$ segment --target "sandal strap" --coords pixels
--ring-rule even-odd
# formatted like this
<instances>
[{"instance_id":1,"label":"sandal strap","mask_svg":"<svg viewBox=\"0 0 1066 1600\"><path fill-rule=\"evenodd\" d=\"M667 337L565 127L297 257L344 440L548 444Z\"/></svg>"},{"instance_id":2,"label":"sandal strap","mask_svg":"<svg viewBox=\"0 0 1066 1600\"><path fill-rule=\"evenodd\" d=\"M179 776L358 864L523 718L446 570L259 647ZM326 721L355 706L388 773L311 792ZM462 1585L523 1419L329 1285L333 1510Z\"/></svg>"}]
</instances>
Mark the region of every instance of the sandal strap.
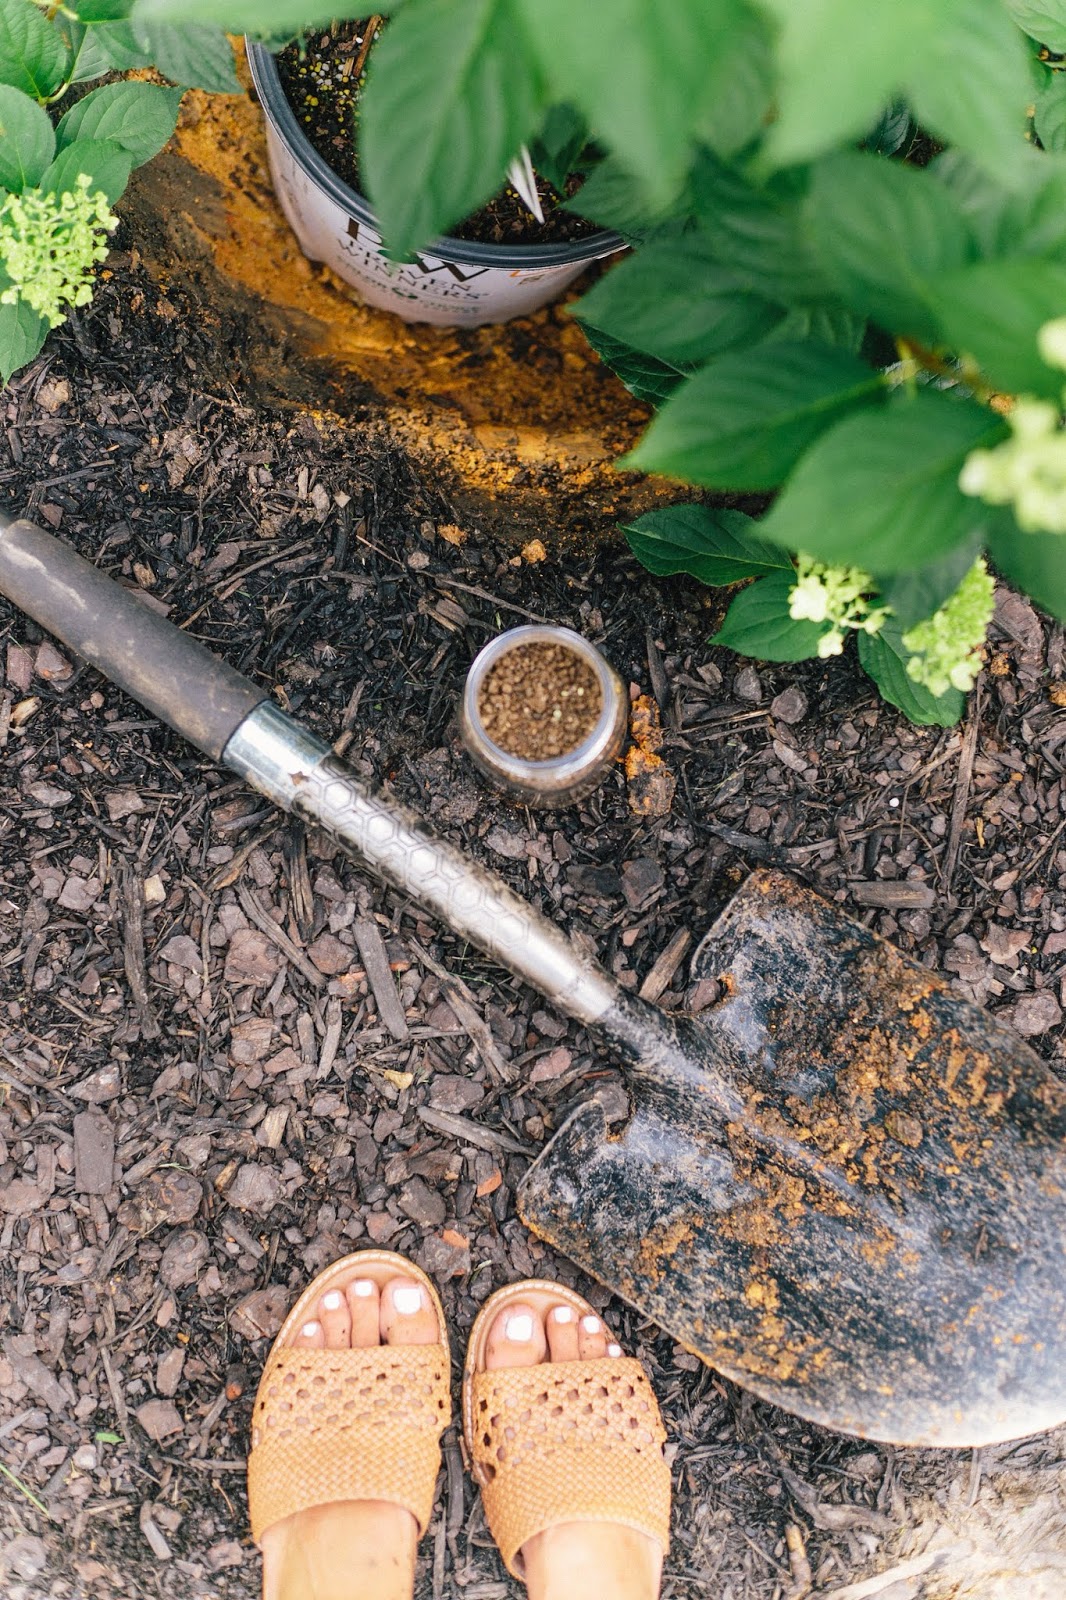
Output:
<instances>
[{"instance_id":1,"label":"sandal strap","mask_svg":"<svg viewBox=\"0 0 1066 1600\"><path fill-rule=\"evenodd\" d=\"M562 1363L546 1362L530 1368L483 1371L473 1374L471 1437L467 1441L483 1497L487 1522L509 1572L522 1578L520 1551L528 1539L556 1523L602 1521L630 1526L657 1541L665 1553L669 1544L670 1474L662 1452L665 1433L654 1392L639 1361L624 1357Z\"/></svg>"},{"instance_id":2,"label":"sandal strap","mask_svg":"<svg viewBox=\"0 0 1066 1600\"><path fill-rule=\"evenodd\" d=\"M275 1349L268 1361L255 1403L248 1473L250 1516L254 1540L279 1520L315 1506L350 1500L383 1500L403 1506L412 1513L423 1535L431 1515L440 1460L439 1436L450 1420L450 1371L447 1351L441 1344L336 1350Z\"/></svg>"}]
</instances>

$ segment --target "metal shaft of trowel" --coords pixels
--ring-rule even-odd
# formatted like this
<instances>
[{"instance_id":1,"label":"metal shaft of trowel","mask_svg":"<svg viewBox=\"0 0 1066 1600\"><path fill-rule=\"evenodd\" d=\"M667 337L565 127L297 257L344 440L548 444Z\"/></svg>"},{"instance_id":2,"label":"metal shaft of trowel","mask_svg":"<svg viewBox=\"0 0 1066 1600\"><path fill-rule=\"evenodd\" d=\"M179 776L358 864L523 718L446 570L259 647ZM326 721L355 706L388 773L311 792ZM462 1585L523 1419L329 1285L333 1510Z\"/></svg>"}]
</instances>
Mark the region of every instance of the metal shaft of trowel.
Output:
<instances>
[{"instance_id":1,"label":"metal shaft of trowel","mask_svg":"<svg viewBox=\"0 0 1066 1600\"><path fill-rule=\"evenodd\" d=\"M611 1038L624 1045L635 1028L631 1007L610 975L579 954L563 933L503 883L452 846L434 838L413 815L391 800L370 793L322 742L285 714L257 687L51 535L29 523L0 521L0 591L59 639L209 756L221 761L282 808L324 828L374 872L537 989L560 1010L584 1024L608 1021Z\"/></svg>"}]
</instances>

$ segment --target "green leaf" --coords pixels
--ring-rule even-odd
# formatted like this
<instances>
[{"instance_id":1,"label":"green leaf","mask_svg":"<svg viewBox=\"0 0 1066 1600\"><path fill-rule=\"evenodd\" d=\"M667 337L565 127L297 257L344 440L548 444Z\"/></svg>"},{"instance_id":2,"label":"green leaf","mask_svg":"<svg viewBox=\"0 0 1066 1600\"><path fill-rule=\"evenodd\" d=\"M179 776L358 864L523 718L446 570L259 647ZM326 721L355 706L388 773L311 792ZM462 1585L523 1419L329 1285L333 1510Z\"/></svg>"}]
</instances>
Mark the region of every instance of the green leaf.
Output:
<instances>
[{"instance_id":1,"label":"green leaf","mask_svg":"<svg viewBox=\"0 0 1066 1600\"><path fill-rule=\"evenodd\" d=\"M721 266L698 234L657 243L647 243L608 273L570 310L584 323L590 323L626 344L674 364L698 363L735 346L753 342L784 316L783 309L739 290L728 268Z\"/></svg>"},{"instance_id":2,"label":"green leaf","mask_svg":"<svg viewBox=\"0 0 1066 1600\"><path fill-rule=\"evenodd\" d=\"M936 159L929 171L950 190L955 203L961 208L984 256L1047 256L1066 263L1066 155L1042 153L1030 148L1024 183L1009 191L993 183L960 152L949 151Z\"/></svg>"},{"instance_id":3,"label":"green leaf","mask_svg":"<svg viewBox=\"0 0 1066 1600\"><path fill-rule=\"evenodd\" d=\"M42 102L65 82L68 63L68 52L60 32L49 23L31 0L0 0L0 82L14 87Z\"/></svg>"},{"instance_id":4,"label":"green leaf","mask_svg":"<svg viewBox=\"0 0 1066 1600\"><path fill-rule=\"evenodd\" d=\"M1045 150L1052 152L1066 152L1066 72L1057 72L1051 75L1050 81L1037 97L1035 107L1034 126L1036 134Z\"/></svg>"},{"instance_id":5,"label":"green leaf","mask_svg":"<svg viewBox=\"0 0 1066 1600\"><path fill-rule=\"evenodd\" d=\"M1033 259L979 262L944 278L936 301L944 338L952 347L972 357L995 386L1011 393L1028 392L1058 400L1063 386L1062 371L1050 369L1041 359L1036 344L1038 330L1044 323L1066 313L1066 264Z\"/></svg>"},{"instance_id":6,"label":"green leaf","mask_svg":"<svg viewBox=\"0 0 1066 1600\"><path fill-rule=\"evenodd\" d=\"M232 46L222 28L187 24L179 25L138 16L134 16L133 33L137 46L146 52L160 73L175 83L216 93L243 93L235 71Z\"/></svg>"},{"instance_id":7,"label":"green leaf","mask_svg":"<svg viewBox=\"0 0 1066 1600\"><path fill-rule=\"evenodd\" d=\"M128 19L133 8L133 0L65 0L66 9L73 12L77 19L83 23L90 24Z\"/></svg>"},{"instance_id":8,"label":"green leaf","mask_svg":"<svg viewBox=\"0 0 1066 1600\"><path fill-rule=\"evenodd\" d=\"M761 0L780 23L778 118L767 138L766 155L776 166L805 161L866 132L886 102L898 94L912 104L921 123L945 142L957 142L994 175L1006 179L1017 169L1023 145L1024 115L1029 93L1028 63L1022 41L999 0L892 0L892 4L855 4L855 0Z\"/></svg>"},{"instance_id":9,"label":"green leaf","mask_svg":"<svg viewBox=\"0 0 1066 1600\"><path fill-rule=\"evenodd\" d=\"M898 394L884 410L849 416L820 438L801 460L762 526L765 536L794 551L803 551L825 562L855 564L870 571L892 574L939 556L987 525L989 508L960 492L957 481L963 462L973 448L992 446L1006 436L1006 424L984 407L937 391L925 390L913 395Z\"/></svg>"},{"instance_id":10,"label":"green leaf","mask_svg":"<svg viewBox=\"0 0 1066 1600\"><path fill-rule=\"evenodd\" d=\"M100 140L78 140L63 149L42 176L39 187L44 191L59 194L75 191L77 177L84 173L90 175L92 191L103 191L112 207L125 191L132 166L130 153L112 139Z\"/></svg>"},{"instance_id":11,"label":"green leaf","mask_svg":"<svg viewBox=\"0 0 1066 1600\"><path fill-rule=\"evenodd\" d=\"M778 570L794 573L790 558L758 536L758 523L739 511L689 504L653 510L622 529L632 551L645 568L660 577L684 572L711 586L728 585Z\"/></svg>"},{"instance_id":12,"label":"green leaf","mask_svg":"<svg viewBox=\"0 0 1066 1600\"><path fill-rule=\"evenodd\" d=\"M626 345L595 328L585 327L583 331L590 346L612 370L629 391L642 401L653 406L658 406L683 382L688 372Z\"/></svg>"},{"instance_id":13,"label":"green leaf","mask_svg":"<svg viewBox=\"0 0 1066 1600\"><path fill-rule=\"evenodd\" d=\"M233 33L273 33L293 35L343 16L366 16L365 7L360 10L336 0L226 0L221 7L217 0L135 0L134 15L138 22L164 22L182 25L189 23L220 24Z\"/></svg>"},{"instance_id":14,"label":"green leaf","mask_svg":"<svg viewBox=\"0 0 1066 1600\"><path fill-rule=\"evenodd\" d=\"M33 99L22 91L6 84L0 84L0 188L19 194L27 187L35 186L53 158L55 147L55 136L47 112Z\"/></svg>"},{"instance_id":15,"label":"green leaf","mask_svg":"<svg viewBox=\"0 0 1066 1600\"><path fill-rule=\"evenodd\" d=\"M1029 61L1023 40L1000 0L938 0L935 6L925 5L926 23L922 48L910 61L904 88L920 125L943 142L966 150L987 172L1009 187L1020 177L1026 153L1024 139L1031 88Z\"/></svg>"},{"instance_id":16,"label":"green leaf","mask_svg":"<svg viewBox=\"0 0 1066 1600\"><path fill-rule=\"evenodd\" d=\"M588 128L582 116L567 104L556 104L549 109L531 146L531 153L534 167L560 194L564 192L568 181L588 142Z\"/></svg>"},{"instance_id":17,"label":"green leaf","mask_svg":"<svg viewBox=\"0 0 1066 1600\"><path fill-rule=\"evenodd\" d=\"M869 154L847 152L823 160L815 167L805 215L809 238L820 264L847 304L892 332L911 334L932 342L939 333L930 285L951 269L966 264L976 248L960 208L933 175Z\"/></svg>"},{"instance_id":18,"label":"green leaf","mask_svg":"<svg viewBox=\"0 0 1066 1600\"><path fill-rule=\"evenodd\" d=\"M956 589L981 552L982 535L976 534L932 563L876 579L880 599L891 608L895 618L903 631L932 616Z\"/></svg>"},{"instance_id":19,"label":"green leaf","mask_svg":"<svg viewBox=\"0 0 1066 1600\"><path fill-rule=\"evenodd\" d=\"M913 124L908 106L903 102L897 100L886 106L874 126L863 140L863 148L884 156L894 155L901 148L912 132Z\"/></svg>"},{"instance_id":20,"label":"green leaf","mask_svg":"<svg viewBox=\"0 0 1066 1600\"><path fill-rule=\"evenodd\" d=\"M1012 585L1026 593L1060 622L1066 623L1066 535L1053 533L1031 533L1020 530L1009 512L1004 512L990 530L987 542L990 556L995 566Z\"/></svg>"},{"instance_id":21,"label":"green leaf","mask_svg":"<svg viewBox=\"0 0 1066 1600\"><path fill-rule=\"evenodd\" d=\"M183 91L140 82L121 82L104 86L87 94L66 113L58 124L56 134L60 149L79 139L112 140L130 153L135 166L147 162L163 148L173 134Z\"/></svg>"},{"instance_id":22,"label":"green leaf","mask_svg":"<svg viewBox=\"0 0 1066 1600\"><path fill-rule=\"evenodd\" d=\"M90 51L93 63L102 60L106 65L104 70L128 71L143 68L154 64L151 52L139 43L131 22L120 22L91 25L86 31L86 38L81 52ZM82 76L89 77L100 75L97 71L85 71Z\"/></svg>"},{"instance_id":23,"label":"green leaf","mask_svg":"<svg viewBox=\"0 0 1066 1600\"><path fill-rule=\"evenodd\" d=\"M49 331L48 323L20 299L13 304L0 304L0 379L5 385L12 375L31 361L41 350Z\"/></svg>"},{"instance_id":24,"label":"green leaf","mask_svg":"<svg viewBox=\"0 0 1066 1600\"><path fill-rule=\"evenodd\" d=\"M676 200L666 205L652 203L639 181L613 157L607 157L595 166L575 195L568 201L566 209L619 233L628 239L639 239L664 226L670 227L675 234L684 231L684 220L679 214L684 207Z\"/></svg>"},{"instance_id":25,"label":"green leaf","mask_svg":"<svg viewBox=\"0 0 1066 1600\"><path fill-rule=\"evenodd\" d=\"M623 463L719 489L766 489L778 486L816 439L850 410L879 403L885 396L883 376L845 351L813 343L769 344L721 357L687 382L666 404L644 438Z\"/></svg>"},{"instance_id":26,"label":"green leaf","mask_svg":"<svg viewBox=\"0 0 1066 1600\"><path fill-rule=\"evenodd\" d=\"M721 628L711 641L758 660L793 662L817 656L819 639L830 630L830 624L793 620L789 615L789 594L795 582L795 570L776 572L760 579L741 592L732 603Z\"/></svg>"},{"instance_id":27,"label":"green leaf","mask_svg":"<svg viewBox=\"0 0 1066 1600\"><path fill-rule=\"evenodd\" d=\"M877 635L858 633L858 652L861 665L876 684L883 698L898 708L917 725L951 727L959 721L965 706L965 694L951 688L942 696L936 697L926 688L909 677L906 668L908 654L903 647L900 626L890 617Z\"/></svg>"},{"instance_id":28,"label":"green leaf","mask_svg":"<svg viewBox=\"0 0 1066 1600\"><path fill-rule=\"evenodd\" d=\"M724 166L705 150L695 162L690 179L692 207L722 260L752 292L789 307L837 300L813 252L803 226L801 206L806 190L806 176L784 173L762 187L756 187L735 170Z\"/></svg>"},{"instance_id":29,"label":"green leaf","mask_svg":"<svg viewBox=\"0 0 1066 1600\"><path fill-rule=\"evenodd\" d=\"M867 326L866 318L841 306L794 307L779 324L769 331L762 343L769 344L808 342L831 346L856 353L861 349Z\"/></svg>"},{"instance_id":30,"label":"green leaf","mask_svg":"<svg viewBox=\"0 0 1066 1600\"><path fill-rule=\"evenodd\" d=\"M375 48L361 112L360 145L370 196L392 255L403 258L462 219L489 198L501 184L508 163L536 130L543 108L541 86L518 25L512 0L467 0L458 8L452 0L419 0L404 7L388 24Z\"/></svg>"},{"instance_id":31,"label":"green leaf","mask_svg":"<svg viewBox=\"0 0 1066 1600\"><path fill-rule=\"evenodd\" d=\"M598 4L574 4L572 0L517 0L553 95L574 104L586 117L592 130L641 181L653 200L668 201L680 190L696 139L728 135L722 124L723 102L736 75L738 58L759 36L750 8L736 0L675 0L650 6L646 0L598 0ZM761 112L758 99L743 111L745 123Z\"/></svg>"},{"instance_id":32,"label":"green leaf","mask_svg":"<svg viewBox=\"0 0 1066 1600\"><path fill-rule=\"evenodd\" d=\"M1018 25L1033 38L1057 52L1066 52L1066 15L1059 0L1005 0L1007 8Z\"/></svg>"}]
</instances>

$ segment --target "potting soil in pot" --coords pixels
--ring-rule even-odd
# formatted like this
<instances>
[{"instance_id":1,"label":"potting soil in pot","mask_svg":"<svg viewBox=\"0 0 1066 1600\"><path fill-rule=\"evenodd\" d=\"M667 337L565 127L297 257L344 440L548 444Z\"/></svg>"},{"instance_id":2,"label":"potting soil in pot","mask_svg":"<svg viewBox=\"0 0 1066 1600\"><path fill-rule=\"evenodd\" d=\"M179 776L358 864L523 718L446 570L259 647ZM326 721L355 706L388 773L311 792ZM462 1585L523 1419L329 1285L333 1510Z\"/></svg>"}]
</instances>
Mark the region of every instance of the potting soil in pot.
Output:
<instances>
[{"instance_id":1,"label":"potting soil in pot","mask_svg":"<svg viewBox=\"0 0 1066 1600\"><path fill-rule=\"evenodd\" d=\"M543 761L560 757L576 749L594 731L603 707L602 688L592 667L575 652L557 644L535 642L507 651L489 670L482 685L477 708L486 735L502 750L527 761Z\"/></svg>"},{"instance_id":2,"label":"potting soil in pot","mask_svg":"<svg viewBox=\"0 0 1066 1600\"><path fill-rule=\"evenodd\" d=\"M360 169L356 135L359 91L365 81L365 63L373 49L363 52L369 18L359 21L339 23L283 50L277 57L278 72L285 95L307 139L335 173L359 193L366 192ZM581 178L572 176L563 197L538 173L536 184L546 222L538 223L514 189L508 185L475 214L448 230L451 237L496 245L533 245L566 244L588 238L600 231L599 226L562 208L580 186Z\"/></svg>"}]
</instances>

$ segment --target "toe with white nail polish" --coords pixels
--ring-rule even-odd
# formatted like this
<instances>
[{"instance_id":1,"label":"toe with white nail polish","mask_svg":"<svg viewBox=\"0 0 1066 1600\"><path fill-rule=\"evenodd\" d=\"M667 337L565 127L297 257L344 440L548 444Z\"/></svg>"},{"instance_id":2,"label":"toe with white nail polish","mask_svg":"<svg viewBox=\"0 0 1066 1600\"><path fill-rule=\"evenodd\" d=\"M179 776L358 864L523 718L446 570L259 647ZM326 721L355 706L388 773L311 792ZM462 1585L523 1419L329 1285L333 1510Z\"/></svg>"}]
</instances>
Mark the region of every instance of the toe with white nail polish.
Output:
<instances>
[{"instance_id":1,"label":"toe with white nail polish","mask_svg":"<svg viewBox=\"0 0 1066 1600\"><path fill-rule=\"evenodd\" d=\"M360 1298L368 1298L373 1295L375 1288L375 1284L370 1280L362 1279L364 1280L356 1280L352 1286L352 1291L354 1295Z\"/></svg>"},{"instance_id":2,"label":"toe with white nail polish","mask_svg":"<svg viewBox=\"0 0 1066 1600\"><path fill-rule=\"evenodd\" d=\"M620 1357L622 1354L622 1349L618 1344L612 1343L607 1345L607 1355L610 1357Z\"/></svg>"},{"instance_id":3,"label":"toe with white nail polish","mask_svg":"<svg viewBox=\"0 0 1066 1600\"><path fill-rule=\"evenodd\" d=\"M323 1296L322 1304L324 1309L330 1311L335 1311L340 1309L344 1303L344 1296L338 1291L330 1291Z\"/></svg>"},{"instance_id":4,"label":"toe with white nail polish","mask_svg":"<svg viewBox=\"0 0 1066 1600\"><path fill-rule=\"evenodd\" d=\"M586 1333L594 1334L600 1331L601 1325L599 1318L590 1315L582 1318L582 1327Z\"/></svg>"},{"instance_id":5,"label":"toe with white nail polish","mask_svg":"<svg viewBox=\"0 0 1066 1600\"><path fill-rule=\"evenodd\" d=\"M557 1306L552 1313L553 1319L556 1323L563 1324L569 1324L574 1318L574 1313L568 1306Z\"/></svg>"},{"instance_id":6,"label":"toe with white nail polish","mask_svg":"<svg viewBox=\"0 0 1066 1600\"><path fill-rule=\"evenodd\" d=\"M320 1332L320 1324L316 1321L310 1321L302 1326L301 1333L304 1338L315 1338Z\"/></svg>"},{"instance_id":7,"label":"toe with white nail polish","mask_svg":"<svg viewBox=\"0 0 1066 1600\"><path fill-rule=\"evenodd\" d=\"M422 1309L423 1302L421 1289L413 1286L404 1286L393 1290L393 1303L397 1312L406 1315L414 1315Z\"/></svg>"},{"instance_id":8,"label":"toe with white nail polish","mask_svg":"<svg viewBox=\"0 0 1066 1600\"><path fill-rule=\"evenodd\" d=\"M527 1343L531 1341L533 1334L533 1317L526 1313L516 1313L507 1318L506 1331L508 1339L517 1343Z\"/></svg>"}]
</instances>

